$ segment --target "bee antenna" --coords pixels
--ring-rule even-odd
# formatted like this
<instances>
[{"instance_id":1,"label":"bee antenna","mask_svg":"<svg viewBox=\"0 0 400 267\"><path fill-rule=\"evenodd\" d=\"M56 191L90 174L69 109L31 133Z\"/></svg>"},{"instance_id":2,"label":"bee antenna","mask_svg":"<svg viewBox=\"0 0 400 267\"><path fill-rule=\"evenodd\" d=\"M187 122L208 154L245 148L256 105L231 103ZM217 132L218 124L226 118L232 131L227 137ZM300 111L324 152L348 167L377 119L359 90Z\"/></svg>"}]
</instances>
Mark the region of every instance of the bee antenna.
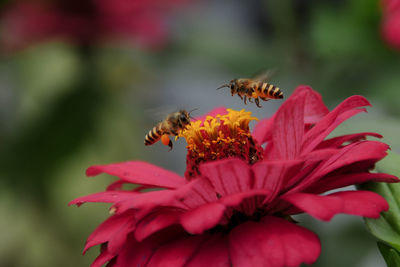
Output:
<instances>
[{"instance_id":1,"label":"bee antenna","mask_svg":"<svg viewBox=\"0 0 400 267\"><path fill-rule=\"evenodd\" d=\"M193 109L188 112L189 116L189 118L194 119L196 119L190 115L192 112L198 110L198 108L194 108L196 109Z\"/></svg>"},{"instance_id":2,"label":"bee antenna","mask_svg":"<svg viewBox=\"0 0 400 267\"><path fill-rule=\"evenodd\" d=\"M220 88L228 87L229 89L230 85L229 84L225 84L221 86L216 89L217 90L222 89Z\"/></svg>"},{"instance_id":3,"label":"bee antenna","mask_svg":"<svg viewBox=\"0 0 400 267\"><path fill-rule=\"evenodd\" d=\"M188 112L189 114L193 112L194 111L198 110L198 108L195 108L193 109Z\"/></svg>"},{"instance_id":4,"label":"bee antenna","mask_svg":"<svg viewBox=\"0 0 400 267\"><path fill-rule=\"evenodd\" d=\"M194 111L198 110L198 108L197 108L190 110L188 113L189 115Z\"/></svg>"}]
</instances>

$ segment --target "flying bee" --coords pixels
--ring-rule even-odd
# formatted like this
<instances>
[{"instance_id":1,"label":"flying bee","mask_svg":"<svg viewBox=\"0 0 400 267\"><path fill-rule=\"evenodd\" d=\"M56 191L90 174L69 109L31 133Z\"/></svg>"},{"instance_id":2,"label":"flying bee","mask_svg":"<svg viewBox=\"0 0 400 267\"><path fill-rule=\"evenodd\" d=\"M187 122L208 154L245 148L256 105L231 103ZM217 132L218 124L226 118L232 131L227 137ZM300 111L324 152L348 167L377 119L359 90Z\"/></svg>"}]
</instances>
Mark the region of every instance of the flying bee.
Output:
<instances>
[{"instance_id":1,"label":"flying bee","mask_svg":"<svg viewBox=\"0 0 400 267\"><path fill-rule=\"evenodd\" d=\"M193 110L189 112L185 110L179 110L181 111L171 113L161 122L154 127L148 133L145 137L144 144L147 146L151 145L157 142L161 139L162 143L169 146L172 151L173 146L172 142L169 137L170 135L177 136L181 130L185 129L190 123L190 118L191 118L190 114Z\"/></svg>"},{"instance_id":2,"label":"flying bee","mask_svg":"<svg viewBox=\"0 0 400 267\"><path fill-rule=\"evenodd\" d=\"M234 79L230 81L230 82L219 87L217 90L226 87L230 88L232 96L236 94L247 104L247 98L251 102L253 102L253 98L257 107L261 107L259 99L266 101L273 99L283 99L283 92L279 88L272 84L266 81L269 75L268 72L253 79L245 78Z\"/></svg>"}]
</instances>

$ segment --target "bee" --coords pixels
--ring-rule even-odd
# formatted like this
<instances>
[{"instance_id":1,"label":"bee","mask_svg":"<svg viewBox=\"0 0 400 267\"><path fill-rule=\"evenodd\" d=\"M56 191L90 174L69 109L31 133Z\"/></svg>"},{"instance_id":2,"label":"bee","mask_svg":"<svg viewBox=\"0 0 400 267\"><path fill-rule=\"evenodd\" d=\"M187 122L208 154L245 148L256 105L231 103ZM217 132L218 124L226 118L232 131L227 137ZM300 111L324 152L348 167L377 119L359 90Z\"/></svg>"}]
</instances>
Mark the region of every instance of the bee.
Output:
<instances>
[{"instance_id":1,"label":"bee","mask_svg":"<svg viewBox=\"0 0 400 267\"><path fill-rule=\"evenodd\" d=\"M259 99L266 101L273 99L283 99L283 92L279 88L274 85L267 82L268 74L270 73L267 73L253 79L245 78L234 79L230 81L230 82L219 87L217 90L226 87L230 88L232 96L236 93L247 105L247 98L253 104L253 98L257 107L262 107L259 103Z\"/></svg>"},{"instance_id":2,"label":"bee","mask_svg":"<svg viewBox=\"0 0 400 267\"><path fill-rule=\"evenodd\" d=\"M190 113L185 110L179 110L181 111L171 113L161 122L154 127L148 133L145 137L144 144L147 146L151 145L157 142L161 139L162 143L170 147L169 151L172 150L173 146L172 142L169 137L170 135L177 136L181 130L185 129L190 123L190 117L191 119Z\"/></svg>"}]
</instances>

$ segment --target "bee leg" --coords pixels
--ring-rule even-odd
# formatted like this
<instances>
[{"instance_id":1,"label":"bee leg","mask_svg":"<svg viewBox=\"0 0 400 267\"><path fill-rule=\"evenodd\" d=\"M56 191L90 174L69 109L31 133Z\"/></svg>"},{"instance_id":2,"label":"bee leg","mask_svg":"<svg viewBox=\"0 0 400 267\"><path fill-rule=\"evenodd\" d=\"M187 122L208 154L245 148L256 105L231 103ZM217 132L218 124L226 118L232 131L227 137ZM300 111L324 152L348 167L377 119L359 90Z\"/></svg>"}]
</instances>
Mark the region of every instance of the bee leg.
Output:
<instances>
[{"instance_id":1,"label":"bee leg","mask_svg":"<svg viewBox=\"0 0 400 267\"><path fill-rule=\"evenodd\" d=\"M242 101L243 99L243 97L242 96L238 94L238 95L241 99Z\"/></svg>"},{"instance_id":2,"label":"bee leg","mask_svg":"<svg viewBox=\"0 0 400 267\"><path fill-rule=\"evenodd\" d=\"M245 94L244 99L244 103L247 104L247 96Z\"/></svg>"},{"instance_id":3,"label":"bee leg","mask_svg":"<svg viewBox=\"0 0 400 267\"><path fill-rule=\"evenodd\" d=\"M256 97L255 102L257 106L257 107L261 108L262 107L259 103L259 98L257 98Z\"/></svg>"},{"instance_id":4,"label":"bee leg","mask_svg":"<svg viewBox=\"0 0 400 267\"><path fill-rule=\"evenodd\" d=\"M253 100L250 96L248 99L250 103L253 103Z\"/></svg>"},{"instance_id":5,"label":"bee leg","mask_svg":"<svg viewBox=\"0 0 400 267\"><path fill-rule=\"evenodd\" d=\"M171 140L170 139L168 145L170 149L167 151L170 152L173 148L173 144Z\"/></svg>"}]
</instances>

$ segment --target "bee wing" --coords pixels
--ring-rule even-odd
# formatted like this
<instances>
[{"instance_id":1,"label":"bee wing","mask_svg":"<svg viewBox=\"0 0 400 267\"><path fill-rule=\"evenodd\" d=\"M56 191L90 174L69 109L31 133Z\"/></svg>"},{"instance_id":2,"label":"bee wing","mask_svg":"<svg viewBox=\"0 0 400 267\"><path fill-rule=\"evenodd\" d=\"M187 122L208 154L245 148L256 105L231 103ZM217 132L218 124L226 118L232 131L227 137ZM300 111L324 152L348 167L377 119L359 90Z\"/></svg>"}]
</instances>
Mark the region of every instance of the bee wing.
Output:
<instances>
[{"instance_id":1,"label":"bee wing","mask_svg":"<svg viewBox=\"0 0 400 267\"><path fill-rule=\"evenodd\" d=\"M145 116L149 119L153 121L157 121L159 122L165 119L168 114L172 114L171 113L176 111L176 107L172 106L173 105L168 106L164 105L165 106L157 106L150 108L145 109L144 112Z\"/></svg>"},{"instance_id":2,"label":"bee wing","mask_svg":"<svg viewBox=\"0 0 400 267\"><path fill-rule=\"evenodd\" d=\"M189 109L183 108L177 109L176 107L172 106L163 106L161 107L156 107L147 109L144 111L145 115L145 117L150 120L148 121L158 122L162 122L166 120L170 115L178 111L179 110L185 110L187 111ZM198 108L193 108L188 112L190 120L196 120L197 115L196 117L193 113L197 113Z\"/></svg>"},{"instance_id":3,"label":"bee wing","mask_svg":"<svg viewBox=\"0 0 400 267\"><path fill-rule=\"evenodd\" d=\"M269 69L264 71L260 73L259 73L252 78L253 80L257 81L266 82L276 73L276 69Z\"/></svg>"}]
</instances>

